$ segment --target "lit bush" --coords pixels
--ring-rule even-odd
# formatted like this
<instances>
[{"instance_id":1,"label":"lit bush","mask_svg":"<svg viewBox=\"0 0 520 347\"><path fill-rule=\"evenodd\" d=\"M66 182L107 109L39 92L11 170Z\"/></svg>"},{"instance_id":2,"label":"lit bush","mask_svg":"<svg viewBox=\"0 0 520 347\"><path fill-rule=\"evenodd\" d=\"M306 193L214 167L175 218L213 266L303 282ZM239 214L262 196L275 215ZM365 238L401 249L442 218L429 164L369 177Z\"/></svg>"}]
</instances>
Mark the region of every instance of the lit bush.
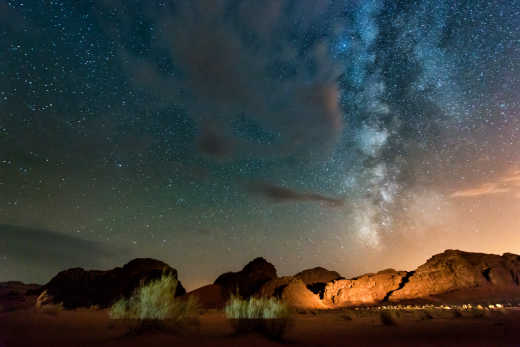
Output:
<instances>
[{"instance_id":1,"label":"lit bush","mask_svg":"<svg viewBox=\"0 0 520 347\"><path fill-rule=\"evenodd\" d=\"M228 318L235 319L275 319L284 318L289 315L289 311L287 305L275 298L259 298L253 297L247 300L241 298L237 296L232 296L225 307L225 313Z\"/></svg>"},{"instance_id":2,"label":"lit bush","mask_svg":"<svg viewBox=\"0 0 520 347\"><path fill-rule=\"evenodd\" d=\"M232 296L226 305L224 310L227 318L231 321L236 333L240 333L256 331L266 335L271 338L276 339L281 339L289 325L290 310L286 304L275 298L259 298L253 297L249 299L243 299L237 296Z\"/></svg>"},{"instance_id":3,"label":"lit bush","mask_svg":"<svg viewBox=\"0 0 520 347\"><path fill-rule=\"evenodd\" d=\"M176 323L183 321L195 316L198 312L198 303L192 296L186 299L182 298L176 298L175 294L178 283L177 279L170 275L164 275L159 279L148 283L137 288L133 295L127 299L123 298L114 303L109 312L110 318L114 319L137 320L139 323L138 327L141 328L146 325L157 327L159 326L158 322L165 320Z\"/></svg>"},{"instance_id":4,"label":"lit bush","mask_svg":"<svg viewBox=\"0 0 520 347\"><path fill-rule=\"evenodd\" d=\"M63 303L59 303L57 304L53 303L52 299L48 294L47 290L45 290L37 297L36 301L35 306L36 311L39 312L48 314L52 315L56 315L62 311L63 311Z\"/></svg>"}]
</instances>

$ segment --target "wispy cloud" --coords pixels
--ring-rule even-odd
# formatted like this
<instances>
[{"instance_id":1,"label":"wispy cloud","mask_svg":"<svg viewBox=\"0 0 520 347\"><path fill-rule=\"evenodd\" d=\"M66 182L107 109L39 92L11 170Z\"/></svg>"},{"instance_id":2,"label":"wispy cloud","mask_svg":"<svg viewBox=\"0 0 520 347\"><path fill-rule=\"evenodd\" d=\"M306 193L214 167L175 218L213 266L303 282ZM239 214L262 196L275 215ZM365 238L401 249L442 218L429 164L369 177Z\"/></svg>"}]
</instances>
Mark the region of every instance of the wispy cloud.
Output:
<instances>
[{"instance_id":1,"label":"wispy cloud","mask_svg":"<svg viewBox=\"0 0 520 347\"><path fill-rule=\"evenodd\" d=\"M112 249L105 245L98 242L82 239L72 235L46 230L13 225L0 225L0 235L2 235L2 242L0 242L0 253L18 261L23 263L38 264L44 259L47 267L55 267L61 271L64 267L83 266L87 265L92 266L101 266L106 259L118 254L118 250Z\"/></svg>"},{"instance_id":2,"label":"wispy cloud","mask_svg":"<svg viewBox=\"0 0 520 347\"><path fill-rule=\"evenodd\" d=\"M501 194L512 194L516 198L520 199L520 170L515 170L493 181L483 183L477 187L454 191L450 196L452 198L471 198L478 197Z\"/></svg>"},{"instance_id":3,"label":"wispy cloud","mask_svg":"<svg viewBox=\"0 0 520 347\"><path fill-rule=\"evenodd\" d=\"M520 186L520 170L516 170L518 171L514 171L511 175L506 176L501 180L506 183L511 183L515 185L516 186Z\"/></svg>"},{"instance_id":4,"label":"wispy cloud","mask_svg":"<svg viewBox=\"0 0 520 347\"><path fill-rule=\"evenodd\" d=\"M323 203L331 207L339 207L344 205L344 199L334 198L322 195L322 194L307 192L301 192L272 184L263 182L256 182L249 185L249 190L253 193L260 194L275 202L291 202L314 201Z\"/></svg>"}]
</instances>

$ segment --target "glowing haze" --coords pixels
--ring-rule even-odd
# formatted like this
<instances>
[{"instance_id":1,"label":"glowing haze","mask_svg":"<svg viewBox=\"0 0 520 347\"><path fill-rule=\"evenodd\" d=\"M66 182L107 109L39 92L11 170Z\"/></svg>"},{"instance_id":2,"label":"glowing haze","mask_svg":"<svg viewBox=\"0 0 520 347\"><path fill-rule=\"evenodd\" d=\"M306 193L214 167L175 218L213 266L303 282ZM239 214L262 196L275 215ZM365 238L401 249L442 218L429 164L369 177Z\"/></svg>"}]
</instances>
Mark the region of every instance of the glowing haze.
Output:
<instances>
[{"instance_id":1,"label":"glowing haze","mask_svg":"<svg viewBox=\"0 0 520 347\"><path fill-rule=\"evenodd\" d=\"M520 251L520 94L520 2L424 0L415 2L324 0L230 1L139 1L29 2L0 0L0 165L0 280L47 281L56 271L75 266L108 268L138 257L160 258L179 270L181 279L189 289L213 281L220 273L240 267L255 256L263 256L275 264L280 274L291 274L308 267L325 266L348 276L389 267L409 270L445 248L501 253Z\"/></svg>"}]
</instances>

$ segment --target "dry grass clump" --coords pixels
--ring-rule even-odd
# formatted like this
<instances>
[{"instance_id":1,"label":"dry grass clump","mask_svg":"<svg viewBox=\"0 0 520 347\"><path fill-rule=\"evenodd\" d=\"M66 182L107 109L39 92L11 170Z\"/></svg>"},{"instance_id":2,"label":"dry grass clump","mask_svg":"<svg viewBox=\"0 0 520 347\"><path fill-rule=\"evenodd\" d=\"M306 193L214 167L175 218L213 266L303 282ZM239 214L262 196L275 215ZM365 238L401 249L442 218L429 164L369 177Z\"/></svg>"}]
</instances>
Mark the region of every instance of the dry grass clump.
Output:
<instances>
[{"instance_id":1,"label":"dry grass clump","mask_svg":"<svg viewBox=\"0 0 520 347\"><path fill-rule=\"evenodd\" d=\"M47 290L44 290L38 297L35 304L35 308L37 312L43 313L51 315L56 315L63 311L63 303L56 304L52 302L52 301L48 294Z\"/></svg>"},{"instance_id":2,"label":"dry grass clump","mask_svg":"<svg viewBox=\"0 0 520 347\"><path fill-rule=\"evenodd\" d=\"M257 332L264 334L270 338L278 340L282 339L285 332L289 325L290 319L290 312L288 306L276 298L259 298L253 297L249 299L243 299L238 296L232 296L225 306L224 311L227 317L231 322L236 333Z\"/></svg>"},{"instance_id":3,"label":"dry grass clump","mask_svg":"<svg viewBox=\"0 0 520 347\"><path fill-rule=\"evenodd\" d=\"M139 332L145 329L163 329L167 326L163 322L171 323L175 326L188 321L198 315L198 303L192 296L187 299L176 298L175 294L178 283L177 279L169 274L165 274L159 279L148 283L137 288L133 295L129 299L122 298L113 304L109 312L110 318L115 319L132 321L136 323L136 327L133 328L133 332Z\"/></svg>"}]
</instances>

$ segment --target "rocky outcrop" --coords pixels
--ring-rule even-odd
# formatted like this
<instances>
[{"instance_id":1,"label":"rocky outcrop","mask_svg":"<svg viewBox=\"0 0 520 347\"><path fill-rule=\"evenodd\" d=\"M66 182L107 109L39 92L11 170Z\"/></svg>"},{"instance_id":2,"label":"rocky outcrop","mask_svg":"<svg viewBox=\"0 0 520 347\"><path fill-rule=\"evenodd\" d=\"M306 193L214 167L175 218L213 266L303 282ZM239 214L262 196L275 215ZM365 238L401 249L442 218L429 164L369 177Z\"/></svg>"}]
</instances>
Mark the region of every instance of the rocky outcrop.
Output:
<instances>
[{"instance_id":1,"label":"rocky outcrop","mask_svg":"<svg viewBox=\"0 0 520 347\"><path fill-rule=\"evenodd\" d=\"M317 283L326 283L335 280L343 278L338 272L334 271L328 270L322 267L316 267L314 268L305 270L298 273L293 277L300 279L307 285L311 285Z\"/></svg>"},{"instance_id":2,"label":"rocky outcrop","mask_svg":"<svg viewBox=\"0 0 520 347\"><path fill-rule=\"evenodd\" d=\"M163 273L170 273L177 279L177 270L160 261L152 259L134 259L122 267L118 267L109 271L92 270L88 271L81 268L74 268L63 271L59 273L49 282L41 288L42 293L45 289L55 303L63 303L65 308L70 308L87 307L95 305L102 307L109 307L117 298L130 296L141 283L145 283L151 280L160 278ZM177 296L185 294L185 290L180 282L179 283L175 295Z\"/></svg>"},{"instance_id":3,"label":"rocky outcrop","mask_svg":"<svg viewBox=\"0 0 520 347\"><path fill-rule=\"evenodd\" d=\"M202 308L211 309L219 309L224 307L226 303L229 298L229 293L225 291L223 287L219 285L214 284L210 284L197 289L187 293L187 297L188 296L196 297L198 303Z\"/></svg>"},{"instance_id":4,"label":"rocky outcrop","mask_svg":"<svg viewBox=\"0 0 520 347\"><path fill-rule=\"evenodd\" d=\"M303 271L294 276L278 277L274 266L262 258L256 258L245 266L241 271L225 273L218 277L214 284L200 288L188 294L197 297L204 308L222 308L232 294L236 293L246 298L255 296L280 298L291 306L303 308L329 308L360 305L375 305L387 302L415 302L462 303L516 301L520 299L520 256L509 253L498 255L448 250L429 259L414 271L409 272L390 269L349 279L342 279L337 272L316 268ZM166 271L177 277L177 271L164 263L153 259L135 259L124 266L107 271L87 271L78 267L61 272L43 287L25 285L15 282L0 285L0 306L10 310L34 302L39 294L46 291L52 303L63 303L65 308L87 307L94 305L107 307L120 297L127 297L142 283L158 278ZM175 295L182 295L186 292L180 283Z\"/></svg>"},{"instance_id":5,"label":"rocky outcrop","mask_svg":"<svg viewBox=\"0 0 520 347\"><path fill-rule=\"evenodd\" d=\"M23 309L34 306L36 300L36 296L31 294L31 292L35 292L40 290L41 286L36 284L25 284L21 282L15 281L6 282L0 283L0 313L7 311L14 311L19 309Z\"/></svg>"},{"instance_id":6,"label":"rocky outcrop","mask_svg":"<svg viewBox=\"0 0 520 347\"><path fill-rule=\"evenodd\" d=\"M449 250L434 256L414 271L408 272L389 269L373 274L368 274L352 279L330 281L325 287L323 298L325 304L333 307L338 306L369 305L387 302L415 301L428 302L463 303L484 300L501 300L520 297L520 256L508 253L502 256L498 255L466 252L455 250Z\"/></svg>"},{"instance_id":7,"label":"rocky outcrop","mask_svg":"<svg viewBox=\"0 0 520 347\"><path fill-rule=\"evenodd\" d=\"M298 273L293 277L303 281L308 289L315 294L319 295L320 299L323 299L324 295L324 291L327 283L336 280L343 279L340 274L335 271L331 271L326 269L322 267L317 267L305 270Z\"/></svg>"},{"instance_id":8,"label":"rocky outcrop","mask_svg":"<svg viewBox=\"0 0 520 347\"><path fill-rule=\"evenodd\" d=\"M312 292L308 287L301 279L289 276L274 279L264 284L257 294L258 296L265 297L275 297L280 299L284 302L293 307L302 308L309 308L322 309L326 307L320 299L319 296Z\"/></svg>"},{"instance_id":9,"label":"rocky outcrop","mask_svg":"<svg viewBox=\"0 0 520 347\"><path fill-rule=\"evenodd\" d=\"M328 305L335 306L370 305L382 302L387 299L388 294L399 289L407 277L408 272L402 271L396 271L392 269L387 269L374 274L366 274L356 278L331 281L325 287L323 298L323 302Z\"/></svg>"},{"instance_id":10,"label":"rocky outcrop","mask_svg":"<svg viewBox=\"0 0 520 347\"><path fill-rule=\"evenodd\" d=\"M265 283L277 277L277 273L275 267L264 259L259 257L250 262L239 272L230 272L222 274L215 280L214 284L219 285L228 293L234 294L238 292L239 295L246 298L251 296L257 292Z\"/></svg>"},{"instance_id":11,"label":"rocky outcrop","mask_svg":"<svg viewBox=\"0 0 520 347\"><path fill-rule=\"evenodd\" d=\"M456 250L448 250L443 253L434 256L414 271L408 272L389 269L373 274L368 274L352 279L332 281L326 284L323 296L324 304L334 307L338 306L371 305L386 302L414 301L429 302L450 302L455 303L482 300L501 300L520 297L520 256L508 253L502 256L490 254L463 252Z\"/></svg>"},{"instance_id":12,"label":"rocky outcrop","mask_svg":"<svg viewBox=\"0 0 520 347\"><path fill-rule=\"evenodd\" d=\"M502 256L493 254L473 253L456 250L448 250L443 253L434 256L416 270L402 289L394 292L389 296L389 301L399 301L443 295L457 301L459 298L463 300L497 297L520 296L520 256L508 253Z\"/></svg>"},{"instance_id":13,"label":"rocky outcrop","mask_svg":"<svg viewBox=\"0 0 520 347\"><path fill-rule=\"evenodd\" d=\"M265 283L256 294L261 297L275 297L280 298L282 290L294 279L292 276L285 276L273 279Z\"/></svg>"}]
</instances>

